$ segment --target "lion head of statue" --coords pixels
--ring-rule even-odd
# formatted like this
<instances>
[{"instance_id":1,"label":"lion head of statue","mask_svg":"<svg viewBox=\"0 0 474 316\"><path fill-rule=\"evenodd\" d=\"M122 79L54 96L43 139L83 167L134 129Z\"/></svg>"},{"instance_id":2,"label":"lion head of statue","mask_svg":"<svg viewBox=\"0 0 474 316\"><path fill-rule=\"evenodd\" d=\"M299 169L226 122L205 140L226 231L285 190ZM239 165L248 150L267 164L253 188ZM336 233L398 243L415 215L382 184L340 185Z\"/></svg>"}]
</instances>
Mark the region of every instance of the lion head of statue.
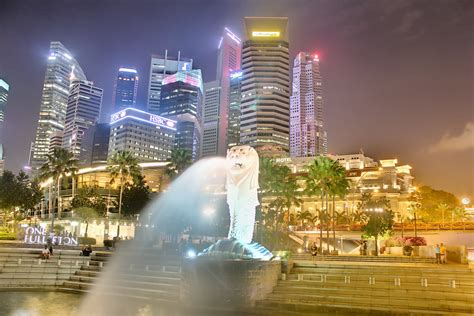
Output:
<instances>
[{"instance_id":1,"label":"lion head of statue","mask_svg":"<svg viewBox=\"0 0 474 316\"><path fill-rule=\"evenodd\" d=\"M255 149L249 146L234 146L227 151L227 184L238 186L248 181L251 189L257 189L258 187L259 158Z\"/></svg>"}]
</instances>

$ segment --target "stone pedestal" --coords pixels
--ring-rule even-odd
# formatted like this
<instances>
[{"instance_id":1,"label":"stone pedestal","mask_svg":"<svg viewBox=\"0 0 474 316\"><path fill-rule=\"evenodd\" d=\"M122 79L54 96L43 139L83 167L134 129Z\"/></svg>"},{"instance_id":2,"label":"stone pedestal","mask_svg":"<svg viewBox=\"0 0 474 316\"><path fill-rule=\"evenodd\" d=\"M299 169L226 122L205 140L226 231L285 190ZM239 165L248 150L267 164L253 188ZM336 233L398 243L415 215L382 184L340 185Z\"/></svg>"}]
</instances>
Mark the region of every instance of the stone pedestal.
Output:
<instances>
[{"instance_id":1,"label":"stone pedestal","mask_svg":"<svg viewBox=\"0 0 474 316\"><path fill-rule=\"evenodd\" d=\"M241 260L219 260L213 259L196 257L198 258L185 259L182 268L182 275L180 301L186 305L205 309L224 310L229 310L249 307L254 306L255 301L264 299L273 289L277 282L281 272L281 261Z\"/></svg>"}]
</instances>

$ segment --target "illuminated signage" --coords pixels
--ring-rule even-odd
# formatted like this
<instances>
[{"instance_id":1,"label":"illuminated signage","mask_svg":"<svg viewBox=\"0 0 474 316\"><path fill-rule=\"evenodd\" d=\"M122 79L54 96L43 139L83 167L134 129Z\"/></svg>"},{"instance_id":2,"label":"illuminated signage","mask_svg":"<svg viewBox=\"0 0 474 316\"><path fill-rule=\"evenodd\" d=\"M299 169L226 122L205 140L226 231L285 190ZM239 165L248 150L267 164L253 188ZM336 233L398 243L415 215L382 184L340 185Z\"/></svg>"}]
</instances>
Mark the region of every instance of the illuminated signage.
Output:
<instances>
[{"instance_id":1,"label":"illuminated signage","mask_svg":"<svg viewBox=\"0 0 474 316\"><path fill-rule=\"evenodd\" d=\"M242 71L235 71L237 72L233 72L230 74L230 78L233 79L241 77L243 73Z\"/></svg>"},{"instance_id":2,"label":"illuminated signage","mask_svg":"<svg viewBox=\"0 0 474 316\"><path fill-rule=\"evenodd\" d=\"M127 113L126 114L126 110L123 110L121 111L111 115L111 123L115 122L116 121L125 117Z\"/></svg>"},{"instance_id":3,"label":"illuminated signage","mask_svg":"<svg viewBox=\"0 0 474 316\"><path fill-rule=\"evenodd\" d=\"M48 236L44 227L37 228L35 227L27 227L25 230L24 242L28 244L45 244L48 242L48 238L50 239L51 243L56 245L77 246L79 241L74 237L60 236L55 236L53 233Z\"/></svg>"},{"instance_id":4,"label":"illuminated signage","mask_svg":"<svg viewBox=\"0 0 474 316\"><path fill-rule=\"evenodd\" d=\"M280 32L276 31L271 32L267 31L253 31L252 34L253 37L278 37L280 36Z\"/></svg>"},{"instance_id":5,"label":"illuminated signage","mask_svg":"<svg viewBox=\"0 0 474 316\"><path fill-rule=\"evenodd\" d=\"M135 73L136 75L137 71L135 69L127 68L119 68L119 72L124 72Z\"/></svg>"},{"instance_id":6,"label":"illuminated signage","mask_svg":"<svg viewBox=\"0 0 474 316\"><path fill-rule=\"evenodd\" d=\"M124 119L129 118L164 127L175 130L176 128L176 121L169 119L143 111L133 108L128 108L111 115L111 119L110 124L113 124L123 120Z\"/></svg>"},{"instance_id":7,"label":"illuminated signage","mask_svg":"<svg viewBox=\"0 0 474 316\"><path fill-rule=\"evenodd\" d=\"M176 123L173 121L162 117L157 115L150 114L149 120L160 125L167 126L173 128L175 127Z\"/></svg>"}]
</instances>

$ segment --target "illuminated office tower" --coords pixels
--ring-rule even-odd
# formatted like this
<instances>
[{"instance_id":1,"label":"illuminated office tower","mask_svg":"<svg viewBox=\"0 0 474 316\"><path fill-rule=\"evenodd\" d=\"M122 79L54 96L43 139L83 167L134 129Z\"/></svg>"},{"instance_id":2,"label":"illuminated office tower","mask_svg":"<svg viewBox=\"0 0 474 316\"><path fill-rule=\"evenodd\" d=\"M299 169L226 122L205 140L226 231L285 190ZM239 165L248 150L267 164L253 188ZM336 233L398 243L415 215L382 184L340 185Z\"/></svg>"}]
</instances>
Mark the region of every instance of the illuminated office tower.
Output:
<instances>
[{"instance_id":1,"label":"illuminated office tower","mask_svg":"<svg viewBox=\"0 0 474 316\"><path fill-rule=\"evenodd\" d=\"M199 159L202 131L202 109L203 87L201 70L196 69L194 70L177 72L176 74L167 76L163 81L163 85L161 91L160 115L177 121L175 143L175 148L179 148L188 151L191 155L193 160Z\"/></svg>"},{"instance_id":2,"label":"illuminated office tower","mask_svg":"<svg viewBox=\"0 0 474 316\"><path fill-rule=\"evenodd\" d=\"M240 144L240 118L241 112L240 108L241 104L241 85L242 71L237 70L230 73L229 101L228 125L227 132L227 147L229 148Z\"/></svg>"},{"instance_id":3,"label":"illuminated office tower","mask_svg":"<svg viewBox=\"0 0 474 316\"><path fill-rule=\"evenodd\" d=\"M5 117L5 113L8 97L9 89L9 85L6 81L1 78L0 79L0 129ZM1 134L1 129L0 132Z\"/></svg>"},{"instance_id":4,"label":"illuminated office tower","mask_svg":"<svg viewBox=\"0 0 474 316\"><path fill-rule=\"evenodd\" d=\"M93 126L92 126L85 131L82 141L81 148L81 152L79 158L79 164L86 166L102 165L107 163L108 157L108 153L110 133L110 123L99 123Z\"/></svg>"},{"instance_id":5,"label":"illuminated office tower","mask_svg":"<svg viewBox=\"0 0 474 316\"><path fill-rule=\"evenodd\" d=\"M210 156L216 156L218 153L218 144L219 122L219 105L221 101L221 95L222 91L218 81L213 81L204 84L204 100L203 104L202 127L203 130L201 148L201 157Z\"/></svg>"},{"instance_id":6,"label":"illuminated office tower","mask_svg":"<svg viewBox=\"0 0 474 316\"><path fill-rule=\"evenodd\" d=\"M130 152L141 162L164 161L171 157L171 152L174 147L174 140L176 129L176 121L133 108L127 108L111 115L108 157L113 157L117 152L124 151Z\"/></svg>"},{"instance_id":7,"label":"illuminated office tower","mask_svg":"<svg viewBox=\"0 0 474 316\"><path fill-rule=\"evenodd\" d=\"M72 57L70 52L59 42L51 42L48 58L40 108L38 123L33 151L32 166L35 169L39 168L46 160L50 145L50 138L53 133L60 132L64 130L70 83L70 79L73 78L80 80L86 80L84 73L76 60Z\"/></svg>"},{"instance_id":8,"label":"illuminated office tower","mask_svg":"<svg viewBox=\"0 0 474 316\"><path fill-rule=\"evenodd\" d=\"M76 158L79 158L81 147L82 138L86 130L97 123L99 119L102 103L103 89L94 86L94 82L82 80L72 80L70 87L66 116L64 134L62 143L62 147L73 153Z\"/></svg>"},{"instance_id":9,"label":"illuminated office tower","mask_svg":"<svg viewBox=\"0 0 474 316\"><path fill-rule=\"evenodd\" d=\"M232 32L229 28L225 27L218 48L218 58L216 79L219 83L220 87L220 96L217 116L218 120L217 141L217 154L225 157L227 149L227 136L229 109L229 99L230 77L230 72L241 69L241 39Z\"/></svg>"},{"instance_id":10,"label":"illuminated office tower","mask_svg":"<svg viewBox=\"0 0 474 316\"><path fill-rule=\"evenodd\" d=\"M245 17L246 38L243 44L242 53L242 81L241 88L242 94L241 107L240 140L241 144L249 145L256 148L261 155L278 156L286 156L289 151L289 96L290 92L289 75L289 49L287 28L288 24L288 18L278 17Z\"/></svg>"},{"instance_id":11,"label":"illuminated office tower","mask_svg":"<svg viewBox=\"0 0 474 316\"><path fill-rule=\"evenodd\" d=\"M290 99L290 155L293 157L310 157L327 154L327 139L323 119L323 94L322 78L320 72L320 63L318 55L301 52L294 59L292 90L292 95Z\"/></svg>"},{"instance_id":12,"label":"illuminated office tower","mask_svg":"<svg viewBox=\"0 0 474 316\"><path fill-rule=\"evenodd\" d=\"M114 86L113 101L114 107L114 111L118 111L130 107L136 107L137 94L138 90L138 79L137 70L132 68L119 68L118 74Z\"/></svg>"},{"instance_id":13,"label":"illuminated office tower","mask_svg":"<svg viewBox=\"0 0 474 316\"><path fill-rule=\"evenodd\" d=\"M4 139L3 123L5 119L5 113L8 97L9 89L9 85L6 81L1 78L0 79L0 151L1 149L0 156L0 174L3 173L4 160L3 153L3 147L2 143Z\"/></svg>"},{"instance_id":14,"label":"illuminated office tower","mask_svg":"<svg viewBox=\"0 0 474 316\"><path fill-rule=\"evenodd\" d=\"M148 94L148 105L147 103L148 112L155 114L159 114L160 112L161 93L162 81L166 76L174 74L179 71L188 71L192 69L193 60L188 58L181 57L181 54L178 50L178 57L172 57L168 55L168 51L165 49L165 56L153 55L152 54L151 61Z\"/></svg>"}]
</instances>

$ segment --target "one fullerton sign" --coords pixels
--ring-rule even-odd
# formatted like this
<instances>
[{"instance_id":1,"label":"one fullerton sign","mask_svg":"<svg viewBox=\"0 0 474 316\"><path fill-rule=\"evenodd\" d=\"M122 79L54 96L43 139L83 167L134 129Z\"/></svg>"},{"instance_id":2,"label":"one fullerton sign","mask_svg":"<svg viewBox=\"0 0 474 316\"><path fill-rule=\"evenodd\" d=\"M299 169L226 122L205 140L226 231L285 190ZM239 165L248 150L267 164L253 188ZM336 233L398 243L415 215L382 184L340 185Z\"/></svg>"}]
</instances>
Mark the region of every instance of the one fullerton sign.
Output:
<instances>
[{"instance_id":1,"label":"one fullerton sign","mask_svg":"<svg viewBox=\"0 0 474 316\"><path fill-rule=\"evenodd\" d=\"M73 246L77 246L78 242L77 238L64 236L56 236L53 234L47 234L45 228L27 227L25 230L24 242L28 244L45 244L48 242L48 238L50 238L52 244L59 245Z\"/></svg>"}]
</instances>

